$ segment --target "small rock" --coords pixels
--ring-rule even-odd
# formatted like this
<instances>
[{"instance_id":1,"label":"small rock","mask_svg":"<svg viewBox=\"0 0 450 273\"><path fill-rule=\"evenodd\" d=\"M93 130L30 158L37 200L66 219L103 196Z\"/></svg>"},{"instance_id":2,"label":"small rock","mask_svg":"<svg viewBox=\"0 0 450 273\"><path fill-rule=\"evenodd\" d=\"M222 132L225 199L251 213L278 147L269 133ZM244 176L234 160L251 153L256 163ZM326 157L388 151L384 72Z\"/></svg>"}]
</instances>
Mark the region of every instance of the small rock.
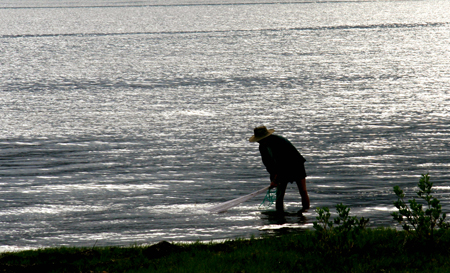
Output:
<instances>
[{"instance_id":1,"label":"small rock","mask_svg":"<svg viewBox=\"0 0 450 273\"><path fill-rule=\"evenodd\" d=\"M143 254L149 259L155 259L160 258L169 254L178 252L180 251L182 247L174 245L166 241L162 241L158 243L147 248L143 250Z\"/></svg>"}]
</instances>

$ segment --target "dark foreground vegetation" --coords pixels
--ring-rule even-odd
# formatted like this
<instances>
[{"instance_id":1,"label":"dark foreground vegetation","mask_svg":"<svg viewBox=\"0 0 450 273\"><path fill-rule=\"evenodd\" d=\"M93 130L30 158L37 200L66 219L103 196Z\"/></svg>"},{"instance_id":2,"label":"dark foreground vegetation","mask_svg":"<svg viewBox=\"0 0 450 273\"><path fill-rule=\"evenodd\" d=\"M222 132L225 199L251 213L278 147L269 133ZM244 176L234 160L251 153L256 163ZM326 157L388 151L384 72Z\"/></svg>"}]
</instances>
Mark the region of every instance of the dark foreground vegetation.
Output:
<instances>
[{"instance_id":1,"label":"dark foreground vegetation","mask_svg":"<svg viewBox=\"0 0 450 273\"><path fill-rule=\"evenodd\" d=\"M148 247L68 248L46 249L2 254L0 260L0 272L259 272L426 272L450 272L450 236L444 236L437 242L409 238L406 232L389 229L366 229L350 240L337 236L331 236L325 239L313 231L261 239L238 240L215 244L204 244L198 243L187 245L172 244L164 242Z\"/></svg>"},{"instance_id":2,"label":"dark foreground vegetation","mask_svg":"<svg viewBox=\"0 0 450 273\"><path fill-rule=\"evenodd\" d=\"M332 220L329 208L317 208L317 221L314 225L314 230L307 230L294 234L289 234L276 237L241 239L219 243L172 244L167 242L161 242L152 246L75 248L56 248L0 254L0 272L224 272L393 272L450 272L450 225L445 221L446 215L442 211L438 200L430 195L432 185L427 174L423 176L419 183L418 197L426 204L422 205L414 199L404 202L405 194L396 186L394 191L398 198L395 205L400 211L392 214L393 218L402 225L403 231L383 228L373 229L365 228L369 220L349 215L350 209L342 204L336 206L337 216Z\"/></svg>"}]
</instances>

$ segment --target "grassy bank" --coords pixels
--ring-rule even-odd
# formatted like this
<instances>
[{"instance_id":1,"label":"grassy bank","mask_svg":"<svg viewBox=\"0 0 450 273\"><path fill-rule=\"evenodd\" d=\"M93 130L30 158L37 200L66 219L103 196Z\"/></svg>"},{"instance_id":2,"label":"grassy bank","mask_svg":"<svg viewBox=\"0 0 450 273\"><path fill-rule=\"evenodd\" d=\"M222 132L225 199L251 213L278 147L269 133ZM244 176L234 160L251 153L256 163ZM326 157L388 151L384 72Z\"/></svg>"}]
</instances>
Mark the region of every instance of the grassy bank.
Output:
<instances>
[{"instance_id":1,"label":"grassy bank","mask_svg":"<svg viewBox=\"0 0 450 273\"><path fill-rule=\"evenodd\" d=\"M347 238L336 235L324 237L319 232L309 231L269 238L229 241L222 243L173 244L165 242L145 247L137 246L124 248L118 247L66 248L44 249L0 254L0 272L259 272L427 272L450 272L450 234L445 234L438 240L432 241L409 236L407 232L390 229L366 229L356 235Z\"/></svg>"}]
</instances>

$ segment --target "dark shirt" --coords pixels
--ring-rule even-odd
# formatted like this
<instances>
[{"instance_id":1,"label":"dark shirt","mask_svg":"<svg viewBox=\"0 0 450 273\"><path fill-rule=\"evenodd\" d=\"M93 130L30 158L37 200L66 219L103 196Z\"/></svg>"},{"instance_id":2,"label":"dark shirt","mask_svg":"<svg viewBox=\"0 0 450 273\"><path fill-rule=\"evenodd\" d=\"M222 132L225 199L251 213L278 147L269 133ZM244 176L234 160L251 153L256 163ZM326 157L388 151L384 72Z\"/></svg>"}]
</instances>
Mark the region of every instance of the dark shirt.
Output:
<instances>
[{"instance_id":1,"label":"dark shirt","mask_svg":"<svg viewBox=\"0 0 450 273\"><path fill-rule=\"evenodd\" d=\"M259 148L263 162L270 175L272 182L277 174L277 182L287 182L297 181L306 177L306 174L304 166L305 159L291 143L286 138L276 135L270 135L260 142Z\"/></svg>"}]
</instances>

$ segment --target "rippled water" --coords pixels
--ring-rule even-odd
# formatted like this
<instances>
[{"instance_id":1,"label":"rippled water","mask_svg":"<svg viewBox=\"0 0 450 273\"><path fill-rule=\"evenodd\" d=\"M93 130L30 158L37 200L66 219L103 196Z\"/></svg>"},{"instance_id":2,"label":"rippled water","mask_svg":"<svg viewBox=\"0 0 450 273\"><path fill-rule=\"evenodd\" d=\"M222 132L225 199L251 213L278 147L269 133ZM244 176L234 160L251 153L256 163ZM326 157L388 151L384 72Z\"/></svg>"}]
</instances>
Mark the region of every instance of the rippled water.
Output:
<instances>
[{"instance_id":1,"label":"rippled water","mask_svg":"<svg viewBox=\"0 0 450 273\"><path fill-rule=\"evenodd\" d=\"M98 7L85 7L89 2L74 1L59 7L53 1L34 1L33 5L7 0L0 9L0 225L2 234L0 251L51 246L129 245L135 243L153 243L161 240L184 241L224 239L269 234L286 229L310 228L316 216L313 208L343 203L350 206L354 214L370 218L373 226L392 226L393 186L398 184L412 196L420 174L429 172L444 209L449 210L450 75L450 1L404 2L357 2L234 4L218 5L214 2L181 2L131 1L127 2L101 1ZM302 218L290 215L280 220L258 209L262 195L222 214L208 214L203 208L258 190L269 183L256 145L248 142L253 128L262 124L274 128L293 142L307 159L308 188L313 209ZM294 212L299 209L300 199L294 187L289 187L286 198L287 211Z\"/></svg>"}]
</instances>

